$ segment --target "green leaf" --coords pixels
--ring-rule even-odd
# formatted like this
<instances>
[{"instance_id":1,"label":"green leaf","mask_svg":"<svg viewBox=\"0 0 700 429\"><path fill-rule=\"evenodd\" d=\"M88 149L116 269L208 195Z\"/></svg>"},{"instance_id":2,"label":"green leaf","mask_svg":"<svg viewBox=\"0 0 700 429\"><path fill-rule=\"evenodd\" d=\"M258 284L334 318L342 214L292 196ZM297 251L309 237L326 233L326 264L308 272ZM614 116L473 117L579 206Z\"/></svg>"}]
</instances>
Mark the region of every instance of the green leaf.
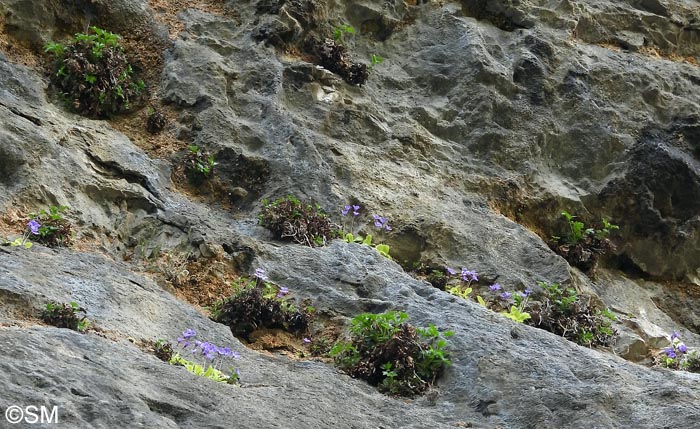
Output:
<instances>
[{"instance_id":1,"label":"green leaf","mask_svg":"<svg viewBox=\"0 0 700 429\"><path fill-rule=\"evenodd\" d=\"M375 248L381 255L390 259L391 259L390 255L389 254L390 247L388 245L384 244L377 244Z\"/></svg>"},{"instance_id":2,"label":"green leaf","mask_svg":"<svg viewBox=\"0 0 700 429\"><path fill-rule=\"evenodd\" d=\"M481 296L478 296L476 297L477 301L481 306L486 307L486 304L484 300Z\"/></svg>"},{"instance_id":3,"label":"green leaf","mask_svg":"<svg viewBox=\"0 0 700 429\"><path fill-rule=\"evenodd\" d=\"M367 235L362 242L362 244L367 245L371 245L372 243L372 238L373 238L371 234L367 234Z\"/></svg>"}]
</instances>

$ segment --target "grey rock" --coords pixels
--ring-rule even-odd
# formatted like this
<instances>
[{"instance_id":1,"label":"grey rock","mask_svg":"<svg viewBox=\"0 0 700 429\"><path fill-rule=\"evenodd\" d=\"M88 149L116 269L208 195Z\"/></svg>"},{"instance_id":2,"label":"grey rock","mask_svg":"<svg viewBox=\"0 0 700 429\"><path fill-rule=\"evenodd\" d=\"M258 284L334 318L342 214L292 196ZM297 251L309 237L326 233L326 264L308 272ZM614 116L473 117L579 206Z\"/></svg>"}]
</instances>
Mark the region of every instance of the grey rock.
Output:
<instances>
[{"instance_id":1,"label":"grey rock","mask_svg":"<svg viewBox=\"0 0 700 429\"><path fill-rule=\"evenodd\" d=\"M378 2L349 0L323 3L263 1L236 5L237 17L220 16L200 6L179 13L185 29L163 55L164 69L156 94L179 111L178 138L214 153L235 213L188 199L170 188L171 164L154 159L104 121L81 119L47 100L42 72L0 59L0 211L35 210L53 204L68 204L78 240L93 239L102 255L36 246L29 250L0 247L0 335L3 339L0 379L6 391L0 406L52 398L64 408L66 427L146 426L150 427L308 427L442 427L462 422L477 427L661 427L671 420L677 427L695 427L698 417L697 375L634 365L609 352L585 349L541 330L523 326L415 280L368 247L336 241L318 250L270 242L270 234L255 223L260 200L289 194L318 202L340 222L339 207L350 202L363 206L354 232L376 234L367 221L376 213L389 218L395 232L382 237L397 262L475 268L482 280L517 289L542 281L563 283L597 295L619 315L622 337L613 352L646 364L674 329L693 347L700 328L698 281L698 116L700 73L697 66L649 54L697 58L700 53L697 3L689 0L543 1ZM435 392L407 403L380 395L376 390L319 362L295 362L246 350L231 334L142 275L134 255L183 252L205 257L223 250L230 265L243 274L265 266L273 278L339 321L364 311L408 310L414 324L455 329L451 365ZM64 2L0 0L5 35L39 49L44 42L84 28L87 22L164 41L165 31L146 1L78 2L62 8ZM244 387L236 389L191 376L136 349L126 337L175 338L187 326L240 350ZM603 216L622 226L617 250L594 280L586 278L549 250L545 242L556 230L562 208L595 223ZM301 45L307 36L326 36L345 21L359 30L349 43L354 60L366 61L372 53L384 57L364 87L353 87L304 59L275 49L285 43ZM48 299L79 302L108 338L34 326L36 312Z\"/></svg>"}]
</instances>

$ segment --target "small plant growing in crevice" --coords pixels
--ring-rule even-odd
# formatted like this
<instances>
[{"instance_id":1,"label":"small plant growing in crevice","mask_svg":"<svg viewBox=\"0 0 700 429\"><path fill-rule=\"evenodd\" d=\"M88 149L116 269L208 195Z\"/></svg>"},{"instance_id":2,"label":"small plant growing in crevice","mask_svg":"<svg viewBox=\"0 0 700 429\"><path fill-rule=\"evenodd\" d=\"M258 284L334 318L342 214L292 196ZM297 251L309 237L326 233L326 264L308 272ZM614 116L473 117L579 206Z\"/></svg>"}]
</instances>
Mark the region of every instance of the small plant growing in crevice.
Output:
<instances>
[{"instance_id":1,"label":"small plant growing in crevice","mask_svg":"<svg viewBox=\"0 0 700 429\"><path fill-rule=\"evenodd\" d=\"M382 314L363 313L352 319L350 329L351 337L349 341L339 341L330 352L336 363L351 376L364 379L381 390L392 395L414 396L428 389L442 373L445 367L450 364L446 338L453 335L452 330L442 334L432 325L427 328L416 328L407 323L408 315L403 312L390 311Z\"/></svg>"},{"instance_id":2,"label":"small plant growing in crevice","mask_svg":"<svg viewBox=\"0 0 700 429\"><path fill-rule=\"evenodd\" d=\"M590 274L595 272L599 258L607 252L614 249L615 247L608 237L614 231L620 228L616 225L612 224L603 217L601 229L587 228L583 222L579 221L577 217L572 215L566 211L562 211L561 214L566 221L568 227L566 232L561 236L553 236L550 246L555 252L565 258L571 265L579 268L583 271Z\"/></svg>"},{"instance_id":3,"label":"small plant growing in crevice","mask_svg":"<svg viewBox=\"0 0 700 429\"><path fill-rule=\"evenodd\" d=\"M280 329L297 335L306 333L314 311L310 308L298 309L289 299L290 290L286 287L271 283L263 269L257 268L253 280L242 279L235 287L235 291L233 295L214 305L212 312L212 319L217 322L225 324L230 327L233 334L238 337L242 337L249 341L251 332L261 328Z\"/></svg>"},{"instance_id":4,"label":"small plant growing in crevice","mask_svg":"<svg viewBox=\"0 0 700 429\"><path fill-rule=\"evenodd\" d=\"M473 282L478 282L478 276L476 272L463 267L460 274L458 283L448 287L446 283L446 290L451 294L466 300L473 290L471 286ZM457 274L457 272L451 268L447 267L446 269L448 275L453 276Z\"/></svg>"},{"instance_id":5,"label":"small plant growing in crevice","mask_svg":"<svg viewBox=\"0 0 700 429\"><path fill-rule=\"evenodd\" d=\"M700 372L700 355L697 350L690 350L681 340L678 332L674 331L670 336L670 346L663 349L662 354L655 359L656 364L668 368L676 370L683 370L696 373Z\"/></svg>"},{"instance_id":6,"label":"small plant growing in crevice","mask_svg":"<svg viewBox=\"0 0 700 429\"><path fill-rule=\"evenodd\" d=\"M338 227L333 223L328 215L316 204L305 203L290 195L288 195L271 202L264 200L262 210L258 217L260 225L271 231L276 239L291 240L297 243L312 247L325 245L327 241L338 236Z\"/></svg>"},{"instance_id":7,"label":"small plant growing in crevice","mask_svg":"<svg viewBox=\"0 0 700 429\"><path fill-rule=\"evenodd\" d=\"M370 59L370 64L367 70L371 73L373 71L375 66L382 63L384 59L380 56L375 54L371 54Z\"/></svg>"},{"instance_id":8,"label":"small plant growing in crevice","mask_svg":"<svg viewBox=\"0 0 700 429\"><path fill-rule=\"evenodd\" d=\"M145 89L145 83L133 77L133 68L126 58L123 47L119 43L121 37L115 34L93 26L89 30L87 34L78 33L68 45L57 43L48 43L45 47L46 52L53 54L55 62L55 70L51 80L68 106L77 112L90 117L106 117L129 109L130 105Z\"/></svg>"},{"instance_id":9,"label":"small plant growing in crevice","mask_svg":"<svg viewBox=\"0 0 700 429\"><path fill-rule=\"evenodd\" d=\"M170 362L174 354L174 350L171 343L162 339L158 339L157 341L153 342L152 347L153 352L156 357L165 362Z\"/></svg>"},{"instance_id":10,"label":"small plant growing in crevice","mask_svg":"<svg viewBox=\"0 0 700 429\"><path fill-rule=\"evenodd\" d=\"M184 160L185 164L185 174L188 180L192 185L199 186L207 180L211 178L215 167L217 164L214 159L214 155L196 145L189 145L187 155Z\"/></svg>"},{"instance_id":11,"label":"small plant growing in crevice","mask_svg":"<svg viewBox=\"0 0 700 429\"><path fill-rule=\"evenodd\" d=\"M347 24L343 24L335 28L333 33L335 42L339 43L343 42L344 35L348 34L349 35L354 35L355 33L355 28L352 26Z\"/></svg>"},{"instance_id":12,"label":"small plant growing in crevice","mask_svg":"<svg viewBox=\"0 0 700 429\"><path fill-rule=\"evenodd\" d=\"M333 29L333 38L327 38L320 40L314 38L310 38L307 46L307 51L316 57L319 64L328 70L339 75L349 84L361 86L368 80L370 71L373 67L381 62L381 57L374 55L370 56L371 65L351 61L345 45L344 40L346 35L355 34L355 30L352 26L344 24Z\"/></svg>"},{"instance_id":13,"label":"small plant growing in crevice","mask_svg":"<svg viewBox=\"0 0 700 429\"><path fill-rule=\"evenodd\" d=\"M42 209L37 213L32 213L28 216L32 219L27 223L27 230L25 234L30 239L50 247L56 247L69 245L71 241L71 223L63 217L63 213L67 210L67 206L51 206L48 211Z\"/></svg>"},{"instance_id":14,"label":"small plant growing in crevice","mask_svg":"<svg viewBox=\"0 0 700 429\"><path fill-rule=\"evenodd\" d=\"M41 314L41 319L46 323L61 328L65 328L77 331L83 333L88 329L90 323L86 316L86 310L78 305L76 302L62 303L52 301L47 303Z\"/></svg>"},{"instance_id":15,"label":"small plant growing in crevice","mask_svg":"<svg viewBox=\"0 0 700 429\"><path fill-rule=\"evenodd\" d=\"M152 134L156 134L162 131L165 126L167 121L165 115L161 112L149 106L148 113L146 123L146 127L148 132Z\"/></svg>"},{"instance_id":16,"label":"small plant growing in crevice","mask_svg":"<svg viewBox=\"0 0 700 429\"><path fill-rule=\"evenodd\" d=\"M196 340L197 332L191 329L187 329L177 341L179 347L181 347L183 355L187 351L187 355L193 358L204 358L203 365L194 360L184 359L179 351L174 353L170 347L171 356L168 361L171 364L185 367L191 373L219 382L237 385L240 380L240 371L229 364L228 369L228 375L221 370L221 367L228 358L240 359L240 355L236 352L227 347L220 347L207 341Z\"/></svg>"},{"instance_id":17,"label":"small plant growing in crevice","mask_svg":"<svg viewBox=\"0 0 700 429\"><path fill-rule=\"evenodd\" d=\"M357 243L373 247L383 256L389 259L392 259L390 255L390 246L382 242L384 233L392 231L392 227L388 224L388 219L376 214L372 216L372 222L374 227L378 230L376 234L378 240L374 240L376 237L368 233L363 237L355 231L355 222L360 214L360 205L346 205L341 211L341 215L343 219L342 225L337 234L342 237L345 242L350 243ZM348 216L352 209L352 217ZM345 221L350 217L350 222Z\"/></svg>"},{"instance_id":18,"label":"small plant growing in crevice","mask_svg":"<svg viewBox=\"0 0 700 429\"><path fill-rule=\"evenodd\" d=\"M533 316L529 324L559 335L569 340L585 346L606 346L611 344L617 335L611 323L617 319L613 313L594 302L592 296L580 295L572 288L563 289L560 285L543 282L537 282L544 291L544 295L538 305L533 305L530 312Z\"/></svg>"},{"instance_id":19,"label":"small plant growing in crevice","mask_svg":"<svg viewBox=\"0 0 700 429\"><path fill-rule=\"evenodd\" d=\"M618 335L611 323L617 319L614 314L593 300L592 296L580 295L572 288L563 288L557 284L549 284L545 282L537 282L541 290L536 300L531 298L536 295L531 288L527 288L523 291L509 292L498 283L491 284L484 293L477 293L475 298L480 305L519 323L525 323L551 332L584 346L606 346L611 344ZM477 273L463 268L458 283L449 278L445 291L468 301L473 286L483 290L483 286L474 285L478 278ZM449 277L457 277L457 271L447 267L446 270Z\"/></svg>"}]
</instances>

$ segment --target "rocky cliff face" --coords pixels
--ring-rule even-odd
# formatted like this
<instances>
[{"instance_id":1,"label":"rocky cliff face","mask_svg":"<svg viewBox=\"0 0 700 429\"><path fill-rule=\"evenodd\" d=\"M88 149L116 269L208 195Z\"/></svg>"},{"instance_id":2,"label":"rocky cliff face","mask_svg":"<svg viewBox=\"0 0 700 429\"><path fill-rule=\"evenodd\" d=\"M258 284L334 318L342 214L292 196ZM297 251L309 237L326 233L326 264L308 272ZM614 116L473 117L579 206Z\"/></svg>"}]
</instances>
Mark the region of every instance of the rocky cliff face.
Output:
<instances>
[{"instance_id":1,"label":"rocky cliff face","mask_svg":"<svg viewBox=\"0 0 700 429\"><path fill-rule=\"evenodd\" d=\"M700 346L700 211L700 4L690 0L354 1L278 0L240 1L0 1L0 237L14 238L23 232L22 216L50 205L69 205L76 245L60 249L0 247L0 313L2 405L59 405L60 424L68 427L308 427L694 427L699 418L698 375L649 367L653 353L668 344L667 334L677 329L689 346ZM453 329L452 364L431 394L408 402L387 397L365 383L340 374L328 363L249 350L200 307L219 297L233 275L264 267L274 281L292 288L299 299L311 299L324 320L338 324L363 311L406 310L416 325ZM514 289L533 286L537 281L557 282L597 296L617 314L620 337L612 350L591 350L544 331L511 321L413 278L404 271L416 262L433 267L464 266L479 271L483 284L498 282ZM121 34L134 67L148 85L150 96L128 114L105 120L88 119L69 112L48 88L50 70L42 46L84 30L92 24ZM318 249L277 242L256 222L261 200L288 194L315 201L334 214L351 202L389 218L395 230L385 236L395 263L368 247L336 241ZM222 385L166 364L138 348L131 340L175 338L188 327L240 351L241 388ZM620 225L615 253L602 260L596 276L588 277L549 249L546 239L560 232L559 213L565 209L592 222L604 217ZM344 23L357 30L345 40L352 60L368 64L371 53L383 56L363 86L348 85L341 76L316 67L310 45ZM47 300L78 301L98 329L84 335L43 325L35 315ZM208 149L218 162L216 186L194 188L182 180L181 162L189 144ZM167 128L157 136L145 132L148 105L165 113ZM176 270L179 257L188 268Z\"/></svg>"}]
</instances>

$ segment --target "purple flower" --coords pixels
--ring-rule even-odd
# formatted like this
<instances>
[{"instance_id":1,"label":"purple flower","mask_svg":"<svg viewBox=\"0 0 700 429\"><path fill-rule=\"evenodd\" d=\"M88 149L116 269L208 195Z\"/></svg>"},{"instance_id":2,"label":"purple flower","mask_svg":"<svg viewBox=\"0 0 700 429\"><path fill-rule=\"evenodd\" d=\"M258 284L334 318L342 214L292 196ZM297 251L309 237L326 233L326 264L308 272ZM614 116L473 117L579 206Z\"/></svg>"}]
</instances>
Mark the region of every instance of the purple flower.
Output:
<instances>
[{"instance_id":1,"label":"purple flower","mask_svg":"<svg viewBox=\"0 0 700 429\"><path fill-rule=\"evenodd\" d=\"M378 228L382 228L386 222L387 220L384 218L380 216L375 214L374 216L373 214L374 226Z\"/></svg>"},{"instance_id":2,"label":"purple flower","mask_svg":"<svg viewBox=\"0 0 700 429\"><path fill-rule=\"evenodd\" d=\"M262 281L268 281L268 278L264 269L260 268L257 268L255 271L254 276Z\"/></svg>"},{"instance_id":3,"label":"purple flower","mask_svg":"<svg viewBox=\"0 0 700 429\"><path fill-rule=\"evenodd\" d=\"M217 348L217 353L221 356L231 356L232 352L230 348L226 347L222 348Z\"/></svg>"},{"instance_id":4,"label":"purple flower","mask_svg":"<svg viewBox=\"0 0 700 429\"><path fill-rule=\"evenodd\" d=\"M309 338L305 338L304 337L303 342L307 344L311 343L311 340Z\"/></svg>"},{"instance_id":5,"label":"purple flower","mask_svg":"<svg viewBox=\"0 0 700 429\"><path fill-rule=\"evenodd\" d=\"M234 351L232 351L232 357L235 359L239 359L241 358L240 354Z\"/></svg>"},{"instance_id":6,"label":"purple flower","mask_svg":"<svg viewBox=\"0 0 700 429\"><path fill-rule=\"evenodd\" d=\"M385 226L385 230L388 231L392 231L391 225L390 227L387 223Z\"/></svg>"},{"instance_id":7,"label":"purple flower","mask_svg":"<svg viewBox=\"0 0 700 429\"><path fill-rule=\"evenodd\" d=\"M668 347L664 349L664 353L670 358L676 358L676 356L675 351L673 347Z\"/></svg>"},{"instance_id":8,"label":"purple flower","mask_svg":"<svg viewBox=\"0 0 700 429\"><path fill-rule=\"evenodd\" d=\"M506 300L510 299L512 295L509 292L505 291L500 295L500 297L501 299Z\"/></svg>"},{"instance_id":9,"label":"purple flower","mask_svg":"<svg viewBox=\"0 0 700 429\"><path fill-rule=\"evenodd\" d=\"M531 295L532 291L531 289L527 288L523 293L523 297L527 297L527 296Z\"/></svg>"},{"instance_id":10,"label":"purple flower","mask_svg":"<svg viewBox=\"0 0 700 429\"><path fill-rule=\"evenodd\" d=\"M466 268L462 268L461 272L461 276L462 280L466 282L469 281L478 281L478 277L476 272L474 271L467 270Z\"/></svg>"},{"instance_id":11,"label":"purple flower","mask_svg":"<svg viewBox=\"0 0 700 429\"><path fill-rule=\"evenodd\" d=\"M350 210L351 208L351 206L346 204L341 212L342 217L343 216L346 216Z\"/></svg>"},{"instance_id":12,"label":"purple flower","mask_svg":"<svg viewBox=\"0 0 700 429\"><path fill-rule=\"evenodd\" d=\"M672 341L677 338L679 338L679 334L678 331L674 331L671 335L670 337L671 341Z\"/></svg>"},{"instance_id":13,"label":"purple flower","mask_svg":"<svg viewBox=\"0 0 700 429\"><path fill-rule=\"evenodd\" d=\"M277 295L277 298L281 298L289 293L289 289L287 287L281 286L279 292Z\"/></svg>"},{"instance_id":14,"label":"purple flower","mask_svg":"<svg viewBox=\"0 0 700 429\"><path fill-rule=\"evenodd\" d=\"M182 333L184 339L189 339L195 336L196 336L196 331L195 331L192 329L188 329Z\"/></svg>"},{"instance_id":15,"label":"purple flower","mask_svg":"<svg viewBox=\"0 0 700 429\"><path fill-rule=\"evenodd\" d=\"M446 267L446 269L449 275L455 275L457 273L456 270L453 269L449 267Z\"/></svg>"},{"instance_id":16,"label":"purple flower","mask_svg":"<svg viewBox=\"0 0 700 429\"><path fill-rule=\"evenodd\" d=\"M684 353L687 351L687 346L684 344L682 343L677 347L679 352Z\"/></svg>"},{"instance_id":17,"label":"purple flower","mask_svg":"<svg viewBox=\"0 0 700 429\"><path fill-rule=\"evenodd\" d=\"M358 205L354 205L352 206L353 212L353 216L358 217L360 213L359 214L360 206Z\"/></svg>"},{"instance_id":18,"label":"purple flower","mask_svg":"<svg viewBox=\"0 0 700 429\"><path fill-rule=\"evenodd\" d=\"M236 375L237 376L241 375L240 374L239 370L237 369L235 369L234 372Z\"/></svg>"},{"instance_id":19,"label":"purple flower","mask_svg":"<svg viewBox=\"0 0 700 429\"><path fill-rule=\"evenodd\" d=\"M501 285L497 283L495 283L489 287L491 291L496 291L501 290Z\"/></svg>"},{"instance_id":20,"label":"purple flower","mask_svg":"<svg viewBox=\"0 0 700 429\"><path fill-rule=\"evenodd\" d=\"M29 227L30 231L33 235L38 235L39 233L39 229L41 225L38 221L33 219L34 220L30 220L27 225Z\"/></svg>"}]
</instances>

